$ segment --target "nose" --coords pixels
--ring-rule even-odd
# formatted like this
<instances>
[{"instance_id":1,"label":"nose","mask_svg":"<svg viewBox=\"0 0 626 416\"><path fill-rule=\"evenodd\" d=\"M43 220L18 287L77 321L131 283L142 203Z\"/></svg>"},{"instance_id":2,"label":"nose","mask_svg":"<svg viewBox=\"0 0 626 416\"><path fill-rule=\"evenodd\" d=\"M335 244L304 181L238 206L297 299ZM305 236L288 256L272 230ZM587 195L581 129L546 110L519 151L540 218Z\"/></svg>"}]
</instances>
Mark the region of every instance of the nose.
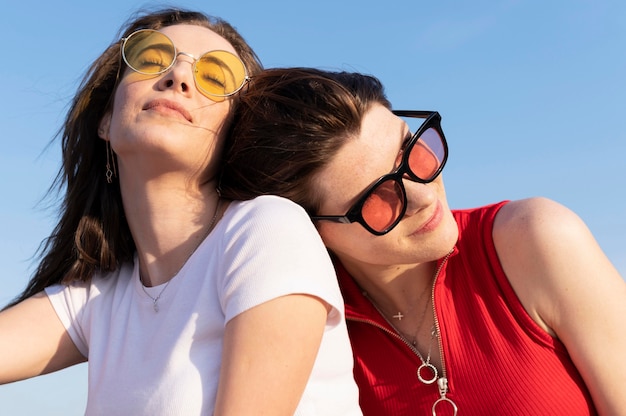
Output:
<instances>
[{"instance_id":1,"label":"nose","mask_svg":"<svg viewBox=\"0 0 626 416\"><path fill-rule=\"evenodd\" d=\"M193 65L196 59L191 55L183 52L179 52L176 61L169 71L163 75L159 83L160 88L164 90L172 88L181 93L186 95L190 93L194 82L193 77Z\"/></svg>"},{"instance_id":2,"label":"nose","mask_svg":"<svg viewBox=\"0 0 626 416\"><path fill-rule=\"evenodd\" d=\"M407 178L403 178L403 182L407 198L407 207L405 216L411 216L430 206L437 201L437 193L435 187L435 183L433 182L425 184L413 181Z\"/></svg>"}]
</instances>

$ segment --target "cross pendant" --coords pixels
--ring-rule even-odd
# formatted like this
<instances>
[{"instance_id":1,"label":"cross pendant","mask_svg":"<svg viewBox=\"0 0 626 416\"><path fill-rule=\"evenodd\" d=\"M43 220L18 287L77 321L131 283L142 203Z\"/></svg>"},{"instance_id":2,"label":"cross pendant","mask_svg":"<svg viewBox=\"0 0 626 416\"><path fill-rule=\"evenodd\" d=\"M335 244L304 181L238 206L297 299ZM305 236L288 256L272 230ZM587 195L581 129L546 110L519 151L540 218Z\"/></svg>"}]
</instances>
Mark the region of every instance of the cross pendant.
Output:
<instances>
[{"instance_id":1,"label":"cross pendant","mask_svg":"<svg viewBox=\"0 0 626 416\"><path fill-rule=\"evenodd\" d=\"M391 316L395 319L397 319L401 321L404 316L401 312L396 313L398 314Z\"/></svg>"}]
</instances>

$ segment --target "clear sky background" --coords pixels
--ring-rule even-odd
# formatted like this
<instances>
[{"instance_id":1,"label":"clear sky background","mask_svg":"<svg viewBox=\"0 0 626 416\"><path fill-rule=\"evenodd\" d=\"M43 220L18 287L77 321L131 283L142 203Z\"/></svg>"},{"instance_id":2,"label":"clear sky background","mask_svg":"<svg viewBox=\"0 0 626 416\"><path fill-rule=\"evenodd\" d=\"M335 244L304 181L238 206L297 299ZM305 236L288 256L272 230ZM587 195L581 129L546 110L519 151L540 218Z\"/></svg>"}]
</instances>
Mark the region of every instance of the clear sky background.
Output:
<instances>
[{"instance_id":1,"label":"clear sky background","mask_svg":"<svg viewBox=\"0 0 626 416\"><path fill-rule=\"evenodd\" d=\"M455 208L471 207L507 199L545 196L567 205L583 218L621 274L626 277L626 115L626 3L622 0L510 0L436 1L402 0L377 1L357 0L266 0L186 1L168 4L196 9L225 18L238 28L267 66L308 66L364 72L378 76L386 86L388 96L396 109L438 110L452 152L444 173L450 205ZM0 306L5 304L23 289L36 264L33 256L41 240L49 235L56 219L53 199L41 202L60 164L58 141L48 146L61 123L67 106L87 66L114 40L120 25L138 8L157 3L122 0L91 2L80 0L18 0L3 6L1 76L0 125L2 136L0 152L0 262L4 271L0 277ZM86 365L0 388L0 415L83 415L86 398Z\"/></svg>"}]
</instances>

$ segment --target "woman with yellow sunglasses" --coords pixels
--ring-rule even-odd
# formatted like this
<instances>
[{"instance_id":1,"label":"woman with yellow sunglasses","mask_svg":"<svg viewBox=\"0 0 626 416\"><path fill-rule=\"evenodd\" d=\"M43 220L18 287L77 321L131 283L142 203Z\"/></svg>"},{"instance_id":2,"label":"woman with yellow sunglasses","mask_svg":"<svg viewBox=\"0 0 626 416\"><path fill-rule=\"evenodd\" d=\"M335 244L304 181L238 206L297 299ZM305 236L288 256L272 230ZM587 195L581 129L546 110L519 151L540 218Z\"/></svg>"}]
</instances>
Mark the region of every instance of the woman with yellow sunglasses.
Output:
<instances>
[{"instance_id":1,"label":"woman with yellow sunglasses","mask_svg":"<svg viewBox=\"0 0 626 416\"><path fill-rule=\"evenodd\" d=\"M138 17L126 27L122 39L109 47L93 64L73 101L62 132L63 162L60 179L65 191L60 220L44 248L43 259L25 291L0 314L0 383L12 382L88 361L89 384L86 414L91 415L359 415L358 394L352 375L352 358L343 312L343 304L330 258L304 211L291 201L273 196L242 202L224 200L216 191L218 162L235 95L262 68L251 48L228 23L199 13L170 9Z\"/></svg>"}]
</instances>

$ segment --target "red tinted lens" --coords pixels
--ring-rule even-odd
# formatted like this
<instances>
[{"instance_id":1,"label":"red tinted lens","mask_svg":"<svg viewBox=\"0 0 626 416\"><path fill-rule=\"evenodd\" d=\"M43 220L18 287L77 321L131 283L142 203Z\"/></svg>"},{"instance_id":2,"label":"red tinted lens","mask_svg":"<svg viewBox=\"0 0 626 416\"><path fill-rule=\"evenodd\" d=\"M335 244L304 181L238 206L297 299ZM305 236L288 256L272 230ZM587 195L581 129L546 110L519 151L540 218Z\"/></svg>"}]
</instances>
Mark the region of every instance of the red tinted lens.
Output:
<instances>
[{"instance_id":1,"label":"red tinted lens","mask_svg":"<svg viewBox=\"0 0 626 416\"><path fill-rule=\"evenodd\" d=\"M376 231L381 232L389 228L399 218L402 213L404 200L402 188L399 183L394 180L390 179L379 184L373 189L363 205L361 210L361 214L364 220L370 227Z\"/></svg>"},{"instance_id":2,"label":"red tinted lens","mask_svg":"<svg viewBox=\"0 0 626 416\"><path fill-rule=\"evenodd\" d=\"M436 174L442 163L445 153L443 141L437 130L432 127L423 132L410 151L408 158L408 165L412 173L419 178L425 180L429 180Z\"/></svg>"}]
</instances>

